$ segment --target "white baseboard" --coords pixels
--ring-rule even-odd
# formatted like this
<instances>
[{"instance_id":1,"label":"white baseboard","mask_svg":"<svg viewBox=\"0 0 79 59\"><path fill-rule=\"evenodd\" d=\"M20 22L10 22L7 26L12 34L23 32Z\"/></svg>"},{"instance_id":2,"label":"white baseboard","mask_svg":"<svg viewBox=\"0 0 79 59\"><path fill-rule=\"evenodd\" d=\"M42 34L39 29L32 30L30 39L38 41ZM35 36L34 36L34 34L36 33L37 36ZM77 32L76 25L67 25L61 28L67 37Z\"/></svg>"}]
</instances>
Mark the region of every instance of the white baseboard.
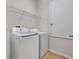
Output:
<instances>
[{"instance_id":1,"label":"white baseboard","mask_svg":"<svg viewBox=\"0 0 79 59\"><path fill-rule=\"evenodd\" d=\"M66 58L70 59L71 57L60 52L56 51L52 49L50 49L48 50L59 55L66 57Z\"/></svg>"}]
</instances>

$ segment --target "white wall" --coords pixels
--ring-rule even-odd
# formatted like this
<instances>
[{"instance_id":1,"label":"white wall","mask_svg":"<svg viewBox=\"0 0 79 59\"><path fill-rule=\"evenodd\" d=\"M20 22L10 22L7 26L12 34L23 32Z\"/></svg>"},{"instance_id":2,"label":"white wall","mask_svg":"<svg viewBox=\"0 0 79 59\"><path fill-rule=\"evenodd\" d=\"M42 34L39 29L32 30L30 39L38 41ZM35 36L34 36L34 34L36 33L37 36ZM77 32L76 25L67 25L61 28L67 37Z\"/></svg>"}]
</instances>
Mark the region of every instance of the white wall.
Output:
<instances>
[{"instance_id":1,"label":"white wall","mask_svg":"<svg viewBox=\"0 0 79 59\"><path fill-rule=\"evenodd\" d=\"M41 16L39 27L41 31L44 31L49 32L49 0L39 0L38 3L38 15Z\"/></svg>"},{"instance_id":2,"label":"white wall","mask_svg":"<svg viewBox=\"0 0 79 59\"><path fill-rule=\"evenodd\" d=\"M51 3L50 7L51 9L50 13L51 11L50 17L51 15L50 19L51 17L51 23L55 24L52 26L51 25L50 32L52 32L54 34L62 36L66 36L66 37L73 34L73 0L51 0L50 5Z\"/></svg>"},{"instance_id":3,"label":"white wall","mask_svg":"<svg viewBox=\"0 0 79 59\"><path fill-rule=\"evenodd\" d=\"M7 0L7 4L11 6L17 7L18 8L24 10L33 14L36 14L36 8L37 4L36 6L36 0Z\"/></svg>"},{"instance_id":4,"label":"white wall","mask_svg":"<svg viewBox=\"0 0 79 59\"><path fill-rule=\"evenodd\" d=\"M62 54L63 55L68 57L72 57L73 55L73 40L66 39L62 38L50 37L49 38L49 48L51 51L55 51Z\"/></svg>"},{"instance_id":5,"label":"white wall","mask_svg":"<svg viewBox=\"0 0 79 59\"><path fill-rule=\"evenodd\" d=\"M20 26L24 26L32 28L38 28L38 24L39 18L38 16L30 13L29 12L18 9L17 8L8 6L7 9L7 29L14 26L19 25Z\"/></svg>"}]
</instances>

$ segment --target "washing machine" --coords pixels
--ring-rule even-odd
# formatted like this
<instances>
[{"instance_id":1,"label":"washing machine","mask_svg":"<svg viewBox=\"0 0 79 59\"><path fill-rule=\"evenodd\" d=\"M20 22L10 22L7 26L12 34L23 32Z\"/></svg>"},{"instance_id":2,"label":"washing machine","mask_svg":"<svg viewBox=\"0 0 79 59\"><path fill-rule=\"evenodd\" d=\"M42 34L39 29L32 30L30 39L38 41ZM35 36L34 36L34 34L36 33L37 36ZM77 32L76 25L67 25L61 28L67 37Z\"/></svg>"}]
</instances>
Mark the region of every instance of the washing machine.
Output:
<instances>
[{"instance_id":1,"label":"washing machine","mask_svg":"<svg viewBox=\"0 0 79 59\"><path fill-rule=\"evenodd\" d=\"M30 32L14 32L13 34L12 32L10 43L10 49L11 47L10 54L10 59L39 59L40 57L39 56L40 52L39 47L40 46L39 43L39 34L38 33Z\"/></svg>"}]
</instances>

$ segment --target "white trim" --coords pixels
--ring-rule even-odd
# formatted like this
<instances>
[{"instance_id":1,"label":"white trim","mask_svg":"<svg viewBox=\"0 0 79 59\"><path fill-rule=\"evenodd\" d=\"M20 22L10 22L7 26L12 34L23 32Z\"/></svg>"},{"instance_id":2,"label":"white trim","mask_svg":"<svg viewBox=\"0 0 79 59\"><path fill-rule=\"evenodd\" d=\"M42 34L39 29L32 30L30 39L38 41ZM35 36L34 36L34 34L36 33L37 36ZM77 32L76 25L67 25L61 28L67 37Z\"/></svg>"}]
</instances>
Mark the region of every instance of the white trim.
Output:
<instances>
[{"instance_id":1,"label":"white trim","mask_svg":"<svg viewBox=\"0 0 79 59\"><path fill-rule=\"evenodd\" d=\"M72 37L68 37L57 35L49 34L49 37L61 38L64 39L73 40L73 38Z\"/></svg>"},{"instance_id":2,"label":"white trim","mask_svg":"<svg viewBox=\"0 0 79 59\"><path fill-rule=\"evenodd\" d=\"M50 51L57 54L65 57L69 59L71 58L71 57L67 55L60 52L56 51L52 49L49 49L49 51Z\"/></svg>"}]
</instances>

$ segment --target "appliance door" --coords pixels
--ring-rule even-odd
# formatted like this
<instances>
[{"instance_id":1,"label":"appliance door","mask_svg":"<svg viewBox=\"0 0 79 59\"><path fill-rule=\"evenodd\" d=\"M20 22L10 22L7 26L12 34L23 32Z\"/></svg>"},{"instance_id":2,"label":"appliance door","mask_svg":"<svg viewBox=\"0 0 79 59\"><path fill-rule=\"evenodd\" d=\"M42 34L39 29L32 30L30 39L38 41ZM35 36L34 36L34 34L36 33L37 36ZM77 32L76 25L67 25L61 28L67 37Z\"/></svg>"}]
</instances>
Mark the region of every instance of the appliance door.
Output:
<instances>
[{"instance_id":1,"label":"appliance door","mask_svg":"<svg viewBox=\"0 0 79 59\"><path fill-rule=\"evenodd\" d=\"M39 59L39 35L32 35L34 36L25 37L21 37L19 43L20 44L19 47L20 51L19 49L20 54L19 52L20 56L19 54L19 59Z\"/></svg>"}]
</instances>

